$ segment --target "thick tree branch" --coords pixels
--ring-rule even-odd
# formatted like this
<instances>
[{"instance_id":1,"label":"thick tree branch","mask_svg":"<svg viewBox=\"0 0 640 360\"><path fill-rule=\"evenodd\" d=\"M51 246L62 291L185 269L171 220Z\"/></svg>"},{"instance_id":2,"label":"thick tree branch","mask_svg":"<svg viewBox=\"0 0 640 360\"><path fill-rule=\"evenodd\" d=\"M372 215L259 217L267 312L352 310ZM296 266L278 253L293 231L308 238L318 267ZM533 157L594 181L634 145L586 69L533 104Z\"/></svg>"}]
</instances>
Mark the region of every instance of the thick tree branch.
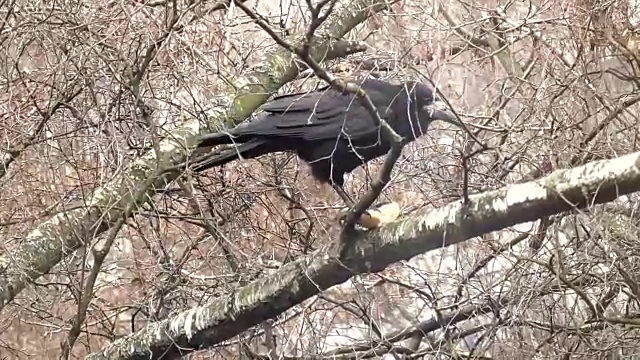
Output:
<instances>
[{"instance_id":1,"label":"thick tree branch","mask_svg":"<svg viewBox=\"0 0 640 360\"><path fill-rule=\"evenodd\" d=\"M458 201L438 209L421 208L410 215L370 232L358 232L353 246L341 260L331 257L325 249L287 264L272 275L255 281L230 295L184 312L173 318L149 325L139 332L118 340L98 353L91 355L89 359L118 359L175 357L222 342L267 319L274 318L292 307L330 287L344 282L356 273L379 272L391 264L443 246L449 246L483 234L565 211L611 201L620 196L640 190L640 152L610 160L593 162L573 169L557 171L541 179L471 196L470 206L464 206Z\"/></svg>"},{"instance_id":2,"label":"thick tree branch","mask_svg":"<svg viewBox=\"0 0 640 360\"><path fill-rule=\"evenodd\" d=\"M140 205L150 200L156 191L180 176L180 170L166 171L184 158L197 141L198 135L206 131L201 125L198 118L184 119L183 125L161 140L157 146L132 164L93 194L88 204L83 204L77 209L58 214L43 222L21 241L14 253L0 255L0 310L25 288L28 283L49 272L63 257L88 244L98 235L107 230L120 218L124 210L132 204ZM215 111L210 114L208 122L213 126L221 123L232 125L246 118L274 92L287 82L295 78L299 71L299 67L294 58L295 54L283 49L277 49L267 54L264 62L258 66L248 75L236 81L234 91L220 95ZM374 13L385 8L384 0L360 0L350 3L343 9L329 18L313 39L311 54L316 61L328 60L353 52L354 46L348 43L336 41ZM137 196L140 185L150 178L154 179L153 186L147 191Z\"/></svg>"}]
</instances>

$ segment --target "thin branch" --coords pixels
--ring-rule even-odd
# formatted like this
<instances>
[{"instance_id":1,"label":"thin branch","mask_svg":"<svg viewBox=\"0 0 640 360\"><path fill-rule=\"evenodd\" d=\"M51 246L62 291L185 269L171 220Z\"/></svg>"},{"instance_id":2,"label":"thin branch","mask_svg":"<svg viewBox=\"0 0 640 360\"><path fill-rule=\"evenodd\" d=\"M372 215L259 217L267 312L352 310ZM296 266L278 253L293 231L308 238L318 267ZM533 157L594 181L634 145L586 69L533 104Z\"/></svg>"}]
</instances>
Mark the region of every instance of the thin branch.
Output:
<instances>
[{"instance_id":1,"label":"thin branch","mask_svg":"<svg viewBox=\"0 0 640 360\"><path fill-rule=\"evenodd\" d=\"M502 244L498 247L493 249L492 253L481 260L476 265L471 271L467 273L458 286L456 292L456 296L453 302L457 304L462 296L462 291L465 284L466 284L493 260L506 251L511 249L518 244L530 237L536 237L538 236L543 237L547 229L553 222L550 220L545 221L544 218L539 225L538 232L537 230L536 234L526 233L517 236L507 243Z\"/></svg>"},{"instance_id":2,"label":"thin branch","mask_svg":"<svg viewBox=\"0 0 640 360\"><path fill-rule=\"evenodd\" d=\"M240 269L240 265L237 258L236 258L226 242L220 238L218 229L214 222L210 212L205 212L205 211L198 200L195 194L195 189L189 178L185 181L179 179L178 181L179 185L185 193L193 209L199 213L202 217L206 231L215 239L219 240L221 246L226 259L231 269L237 274Z\"/></svg>"},{"instance_id":3,"label":"thin branch","mask_svg":"<svg viewBox=\"0 0 640 360\"><path fill-rule=\"evenodd\" d=\"M128 207L120 215L109 232L104 243L99 249L94 247L92 251L94 258L92 269L87 280L84 290L80 294L78 302L78 310L76 316L73 320L67 338L62 345L62 359L70 359L71 351L77 339L81 332L81 328L85 321L86 317L86 313L93 297L95 283L100 273L102 265L112 246L120 230L127 220L137 207L137 203L130 203ZM153 183L149 180L138 190L139 195L144 194Z\"/></svg>"},{"instance_id":4,"label":"thin branch","mask_svg":"<svg viewBox=\"0 0 640 360\"><path fill-rule=\"evenodd\" d=\"M477 48L485 48L490 46L488 41L484 39L476 37L472 34L468 32L462 27L458 24L456 20L447 12L446 8L442 2L440 2L438 7L438 11L443 15L444 19L448 22L451 27L459 36L470 44Z\"/></svg>"},{"instance_id":5,"label":"thin branch","mask_svg":"<svg viewBox=\"0 0 640 360\"><path fill-rule=\"evenodd\" d=\"M32 145L41 134L46 124L60 108L67 105L83 91L82 87L75 84L70 84L68 93L65 93L49 107L46 111L38 108L38 112L40 113L41 119L26 139L22 140L19 145L10 146L7 150L4 150L5 154L0 161L0 178L5 176L11 164L25 151ZM35 106L35 99L32 98L31 92L29 96L32 99Z\"/></svg>"}]
</instances>

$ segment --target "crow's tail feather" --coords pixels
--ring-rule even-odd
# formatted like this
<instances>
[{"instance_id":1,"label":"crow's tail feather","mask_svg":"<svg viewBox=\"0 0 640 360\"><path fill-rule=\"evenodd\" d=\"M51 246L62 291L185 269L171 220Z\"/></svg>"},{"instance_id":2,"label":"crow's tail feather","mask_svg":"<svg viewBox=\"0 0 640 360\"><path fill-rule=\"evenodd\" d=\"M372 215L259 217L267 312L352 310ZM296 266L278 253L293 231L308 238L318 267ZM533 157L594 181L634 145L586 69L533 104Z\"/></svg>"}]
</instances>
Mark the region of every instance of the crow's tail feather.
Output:
<instances>
[{"instance_id":1,"label":"crow's tail feather","mask_svg":"<svg viewBox=\"0 0 640 360\"><path fill-rule=\"evenodd\" d=\"M246 159L254 158L268 153L273 151L267 144L257 141L253 141L235 146L220 153L206 155L194 161L193 165L191 167L193 171L200 172L213 167L220 166L230 162L241 158Z\"/></svg>"},{"instance_id":2,"label":"crow's tail feather","mask_svg":"<svg viewBox=\"0 0 640 360\"><path fill-rule=\"evenodd\" d=\"M227 132L218 132L216 133L211 133L203 136L199 139L200 141L197 147L204 147L220 145L225 144L229 144L233 143L233 135Z\"/></svg>"}]
</instances>

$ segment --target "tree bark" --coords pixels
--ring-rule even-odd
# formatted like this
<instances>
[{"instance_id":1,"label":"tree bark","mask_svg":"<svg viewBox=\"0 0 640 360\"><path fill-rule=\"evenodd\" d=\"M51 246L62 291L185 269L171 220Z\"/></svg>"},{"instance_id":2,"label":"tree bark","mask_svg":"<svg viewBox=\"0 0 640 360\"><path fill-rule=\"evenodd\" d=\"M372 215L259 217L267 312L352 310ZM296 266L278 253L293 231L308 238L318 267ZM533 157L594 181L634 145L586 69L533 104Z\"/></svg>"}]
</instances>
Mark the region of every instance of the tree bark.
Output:
<instances>
[{"instance_id":1,"label":"tree bark","mask_svg":"<svg viewBox=\"0 0 640 360\"><path fill-rule=\"evenodd\" d=\"M470 196L470 205L465 207L460 200L438 209L424 207L398 220L373 231L355 233L355 245L339 261L324 249L285 265L270 276L259 279L227 296L183 312L175 317L151 324L134 334L117 340L100 352L90 355L88 359L137 359L176 358L196 350L209 347L231 338L251 327L276 316L327 288L344 282L355 274L381 271L391 264L425 252L454 244L480 235L562 212L611 201L621 196L640 190L640 151L616 159L593 162L573 169L558 171L534 181L508 186L501 189Z\"/></svg>"}]
</instances>

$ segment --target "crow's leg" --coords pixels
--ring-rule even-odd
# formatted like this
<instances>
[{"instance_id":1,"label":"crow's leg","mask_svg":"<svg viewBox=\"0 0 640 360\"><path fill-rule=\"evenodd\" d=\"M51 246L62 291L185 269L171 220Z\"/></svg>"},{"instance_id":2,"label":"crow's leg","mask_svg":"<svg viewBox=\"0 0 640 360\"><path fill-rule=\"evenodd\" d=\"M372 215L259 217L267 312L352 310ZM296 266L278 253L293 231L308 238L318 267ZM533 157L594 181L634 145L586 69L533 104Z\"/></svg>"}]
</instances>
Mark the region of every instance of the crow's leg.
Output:
<instances>
[{"instance_id":1,"label":"crow's leg","mask_svg":"<svg viewBox=\"0 0 640 360\"><path fill-rule=\"evenodd\" d=\"M354 207L355 203L351 197L346 193L342 186L334 183L332 185L333 188L336 192L341 198L345 204L345 205L349 207Z\"/></svg>"},{"instance_id":2,"label":"crow's leg","mask_svg":"<svg viewBox=\"0 0 640 360\"><path fill-rule=\"evenodd\" d=\"M360 218L355 221L360 225L364 227L370 229L377 227L382 220L380 218L380 211L370 212L368 208L361 214ZM349 195L345 191L342 186L336 184L332 184L332 186L338 195L340 196L347 207L352 209L355 205L355 203ZM346 208L339 216L339 221L342 226L349 212Z\"/></svg>"}]
</instances>

